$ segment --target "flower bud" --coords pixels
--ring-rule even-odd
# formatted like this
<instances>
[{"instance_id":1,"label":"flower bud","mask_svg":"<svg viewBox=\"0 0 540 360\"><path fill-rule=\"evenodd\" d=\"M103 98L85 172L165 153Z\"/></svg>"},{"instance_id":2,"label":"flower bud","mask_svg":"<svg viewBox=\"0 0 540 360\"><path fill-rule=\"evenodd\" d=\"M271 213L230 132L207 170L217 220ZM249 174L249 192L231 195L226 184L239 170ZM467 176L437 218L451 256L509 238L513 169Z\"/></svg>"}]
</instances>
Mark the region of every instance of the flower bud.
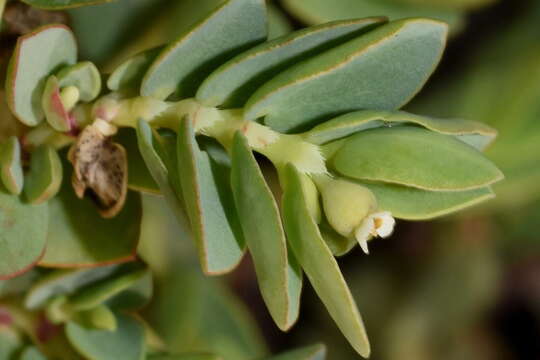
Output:
<instances>
[{"instance_id":1,"label":"flower bud","mask_svg":"<svg viewBox=\"0 0 540 360\"><path fill-rule=\"evenodd\" d=\"M346 237L353 236L355 229L359 227L367 216L377 208L377 202L375 197L370 190L365 187L355 183L340 179L334 179L329 176L323 175L313 177L321 194L323 202L323 207L329 224L340 234Z\"/></svg>"}]
</instances>

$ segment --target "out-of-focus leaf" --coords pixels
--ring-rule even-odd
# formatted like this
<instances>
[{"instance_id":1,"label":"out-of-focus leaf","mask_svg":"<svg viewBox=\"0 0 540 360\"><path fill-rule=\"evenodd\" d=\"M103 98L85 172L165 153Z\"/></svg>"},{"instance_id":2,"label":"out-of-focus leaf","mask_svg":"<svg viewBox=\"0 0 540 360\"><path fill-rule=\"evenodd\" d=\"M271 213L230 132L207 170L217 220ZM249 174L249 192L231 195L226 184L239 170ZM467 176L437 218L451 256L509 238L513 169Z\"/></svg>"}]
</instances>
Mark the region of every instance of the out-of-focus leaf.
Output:
<instances>
[{"instance_id":1,"label":"out-of-focus leaf","mask_svg":"<svg viewBox=\"0 0 540 360\"><path fill-rule=\"evenodd\" d=\"M415 187L421 189L439 191L472 190L485 187L502 179L503 175L498 168L476 149L450 136L436 133L425 129L405 126L398 127L373 129L360 132L347 139L344 144L337 152L332 160L332 166L340 173L346 176L362 180L379 181Z\"/></svg>"},{"instance_id":2,"label":"out-of-focus leaf","mask_svg":"<svg viewBox=\"0 0 540 360\"><path fill-rule=\"evenodd\" d=\"M271 40L289 33L293 31L293 27L291 23L288 19L286 15L277 7L273 4L267 2L268 27L268 39Z\"/></svg>"},{"instance_id":3,"label":"out-of-focus leaf","mask_svg":"<svg viewBox=\"0 0 540 360\"><path fill-rule=\"evenodd\" d=\"M307 207L300 174L294 166L289 164L285 169L284 178L285 188L282 205L284 221L289 243L293 251L315 290L339 328L356 351L364 357L368 357L370 353L370 347L365 328L357 307L338 265L332 253L321 236L318 228Z\"/></svg>"},{"instance_id":4,"label":"out-of-focus leaf","mask_svg":"<svg viewBox=\"0 0 540 360\"><path fill-rule=\"evenodd\" d=\"M18 119L26 125L35 126L43 120L44 115L41 105L41 98L47 77L64 66L74 64L77 58L77 48L74 36L68 28L62 25L55 24L42 27L19 38L10 63L6 83L6 94L9 107Z\"/></svg>"},{"instance_id":5,"label":"out-of-focus leaf","mask_svg":"<svg viewBox=\"0 0 540 360\"><path fill-rule=\"evenodd\" d=\"M34 346L27 346L19 356L19 360L47 360L47 358Z\"/></svg>"},{"instance_id":6,"label":"out-of-focus leaf","mask_svg":"<svg viewBox=\"0 0 540 360\"><path fill-rule=\"evenodd\" d=\"M210 354L204 354L200 353L196 354L192 353L190 354L167 355L153 355L148 357L148 360L222 360L222 358L218 356Z\"/></svg>"},{"instance_id":7,"label":"out-of-focus leaf","mask_svg":"<svg viewBox=\"0 0 540 360\"><path fill-rule=\"evenodd\" d=\"M90 310L102 304L111 299L115 296L130 288L144 277L148 275L148 270L144 269L140 269L122 274L109 279L105 279L90 285L84 288L69 298L69 306L71 310L76 311ZM126 304L115 303L124 308Z\"/></svg>"},{"instance_id":8,"label":"out-of-focus leaf","mask_svg":"<svg viewBox=\"0 0 540 360\"><path fill-rule=\"evenodd\" d=\"M362 183L362 185L370 189L377 199L380 210L391 211L393 217L410 220L425 220L449 214L480 203L496 197L493 191L488 187L465 191L428 191L400 185L377 183Z\"/></svg>"},{"instance_id":9,"label":"out-of-focus leaf","mask_svg":"<svg viewBox=\"0 0 540 360\"><path fill-rule=\"evenodd\" d=\"M176 354L191 352L207 352L221 355L224 359L249 360L260 358L267 352L259 330L252 317L243 304L218 282L203 276L199 268L198 259L193 257L194 247L192 242L179 240L189 239L190 233L180 226L168 210L164 199L147 195L144 199L145 214L143 225L143 234L139 253L154 273L156 290L152 301L144 311L144 317L165 343L170 352Z\"/></svg>"},{"instance_id":10,"label":"out-of-focus leaf","mask_svg":"<svg viewBox=\"0 0 540 360\"><path fill-rule=\"evenodd\" d=\"M445 22L449 24L453 32L457 32L462 28L464 23L462 14L454 9L450 9L447 5L448 1L444 0L445 6L438 7L428 4L423 6L410 4L405 4L402 0L392 1L368 0L338 0L330 2L325 0L280 0L289 13L304 22L312 25L337 20L377 15L384 15L393 20L412 17L424 17L436 19Z\"/></svg>"},{"instance_id":11,"label":"out-of-focus leaf","mask_svg":"<svg viewBox=\"0 0 540 360\"><path fill-rule=\"evenodd\" d=\"M115 91L126 89L138 89L146 72L159 54L163 50L162 46L150 49L137 54L131 57L116 67L107 80L107 86L110 90Z\"/></svg>"},{"instance_id":12,"label":"out-of-focus leaf","mask_svg":"<svg viewBox=\"0 0 540 360\"><path fill-rule=\"evenodd\" d=\"M111 275L118 267L118 265L105 266L87 269L67 270L60 270L54 271L44 276L34 283L28 291L24 301L25 307L31 310L40 308L46 304L48 300L56 296L63 295L68 295L89 284Z\"/></svg>"},{"instance_id":13,"label":"out-of-focus leaf","mask_svg":"<svg viewBox=\"0 0 540 360\"><path fill-rule=\"evenodd\" d=\"M40 260L40 265L51 267L84 267L126 262L134 259L140 232L140 225L142 213L140 195L133 192L128 192L126 202L121 212L111 219L105 219L99 215L95 204L88 198L81 199L77 198L68 180L72 175L68 172L61 190L58 195L49 201L49 227L47 248L44 257Z\"/></svg>"},{"instance_id":14,"label":"out-of-focus leaf","mask_svg":"<svg viewBox=\"0 0 540 360\"><path fill-rule=\"evenodd\" d=\"M116 0L97 5L81 7L67 10L71 20L71 26L76 36L80 50L80 57L93 62L100 66L111 60L112 56L130 44L131 40L139 40L144 31L154 20L160 9L165 8L168 12L170 2L163 0ZM149 45L154 47L164 40L160 39L157 44Z\"/></svg>"},{"instance_id":15,"label":"out-of-focus leaf","mask_svg":"<svg viewBox=\"0 0 540 360\"><path fill-rule=\"evenodd\" d=\"M46 204L36 205L31 205L23 202L19 196L7 194L0 189L0 279L10 278L19 275L33 267L38 261L43 254L46 244L48 223L47 219L48 213L48 208Z\"/></svg>"},{"instance_id":16,"label":"out-of-focus leaf","mask_svg":"<svg viewBox=\"0 0 540 360\"><path fill-rule=\"evenodd\" d=\"M319 125L302 135L308 141L317 144L324 144L334 140L346 137L360 131L374 128L395 126L403 124L412 124L421 126L432 131L447 135L452 135L459 139L480 150L485 149L495 138L497 134L496 130L482 123L459 119L440 119L416 115L400 111L396 112L365 110L343 115Z\"/></svg>"},{"instance_id":17,"label":"out-of-focus leaf","mask_svg":"<svg viewBox=\"0 0 540 360\"><path fill-rule=\"evenodd\" d=\"M140 360L144 358L145 354L144 330L142 325L132 317L120 314L116 314L118 326L115 331L100 330L93 328L88 328L73 322L69 322L66 326L66 333L70 342L79 353L89 360Z\"/></svg>"},{"instance_id":18,"label":"out-of-focus leaf","mask_svg":"<svg viewBox=\"0 0 540 360\"><path fill-rule=\"evenodd\" d=\"M237 206L245 238L254 263L260 290L271 315L280 329L287 330L296 322L299 312L299 304L302 285L302 272L292 254L288 254L286 240L277 204L250 149L244 136L239 132L234 136L232 151L232 164L231 183L235 201Z\"/></svg>"},{"instance_id":19,"label":"out-of-focus leaf","mask_svg":"<svg viewBox=\"0 0 540 360\"><path fill-rule=\"evenodd\" d=\"M240 229L236 227L238 221L230 218L237 216L234 204L229 196L224 196L223 192L230 193L230 186L224 187L229 184L220 183L212 168L213 161L207 152L201 151L196 141L191 119L182 119L178 133L177 146L178 168L182 169L179 173L181 186L186 207L194 233L202 267L205 273L214 275L230 271L237 265L243 256L244 240Z\"/></svg>"},{"instance_id":20,"label":"out-of-focus leaf","mask_svg":"<svg viewBox=\"0 0 540 360\"><path fill-rule=\"evenodd\" d=\"M153 63L143 79L140 93L145 96L151 96L163 99L174 93L182 98L192 96L206 75L225 60L266 38L266 12L264 0L229 0L212 12L202 21L197 24L164 49ZM237 20L241 17L242 21Z\"/></svg>"},{"instance_id":21,"label":"out-of-focus leaf","mask_svg":"<svg viewBox=\"0 0 540 360\"><path fill-rule=\"evenodd\" d=\"M250 98L245 107L245 117L250 120L265 117L265 123L276 130L284 132L303 129L340 114L361 109L394 110L406 104L423 86L439 61L446 43L447 25L433 20L423 19L407 19L389 23L336 47L311 58L300 62L284 71L258 89Z\"/></svg>"},{"instance_id":22,"label":"out-of-focus leaf","mask_svg":"<svg viewBox=\"0 0 540 360\"><path fill-rule=\"evenodd\" d=\"M19 350L22 348L23 344L21 339L16 332L9 328L5 329L0 329L0 360L10 360L14 358Z\"/></svg>"},{"instance_id":23,"label":"out-of-focus leaf","mask_svg":"<svg viewBox=\"0 0 540 360\"><path fill-rule=\"evenodd\" d=\"M384 18L366 18L368 19L340 21L304 29L254 47L239 55L222 65L206 78L197 91L196 98L208 106L235 107L241 107L258 88L277 74L293 64L322 52L328 49L339 45L384 22Z\"/></svg>"},{"instance_id":24,"label":"out-of-focus leaf","mask_svg":"<svg viewBox=\"0 0 540 360\"><path fill-rule=\"evenodd\" d=\"M266 358L268 360L324 360L326 357L326 350L325 346L321 344L316 344L318 345L314 345L290 351L279 355Z\"/></svg>"},{"instance_id":25,"label":"out-of-focus leaf","mask_svg":"<svg viewBox=\"0 0 540 360\"><path fill-rule=\"evenodd\" d=\"M94 5L106 2L113 1L111 0L21 0L24 2L32 6L47 9L56 10L90 5Z\"/></svg>"}]
</instances>

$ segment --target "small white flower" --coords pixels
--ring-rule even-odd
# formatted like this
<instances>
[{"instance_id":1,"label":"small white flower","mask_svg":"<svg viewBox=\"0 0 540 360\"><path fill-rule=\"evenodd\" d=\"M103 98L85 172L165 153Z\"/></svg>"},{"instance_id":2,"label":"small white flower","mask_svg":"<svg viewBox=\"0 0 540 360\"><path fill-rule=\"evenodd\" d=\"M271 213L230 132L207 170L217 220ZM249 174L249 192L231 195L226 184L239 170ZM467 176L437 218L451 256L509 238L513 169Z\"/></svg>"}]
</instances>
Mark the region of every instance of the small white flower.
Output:
<instances>
[{"instance_id":1,"label":"small white flower","mask_svg":"<svg viewBox=\"0 0 540 360\"><path fill-rule=\"evenodd\" d=\"M355 230L355 237L363 251L367 254L369 253L367 242L373 237L379 236L380 237L385 238L391 235L395 225L395 221L390 212L385 211L371 214L367 216L359 227Z\"/></svg>"}]
</instances>

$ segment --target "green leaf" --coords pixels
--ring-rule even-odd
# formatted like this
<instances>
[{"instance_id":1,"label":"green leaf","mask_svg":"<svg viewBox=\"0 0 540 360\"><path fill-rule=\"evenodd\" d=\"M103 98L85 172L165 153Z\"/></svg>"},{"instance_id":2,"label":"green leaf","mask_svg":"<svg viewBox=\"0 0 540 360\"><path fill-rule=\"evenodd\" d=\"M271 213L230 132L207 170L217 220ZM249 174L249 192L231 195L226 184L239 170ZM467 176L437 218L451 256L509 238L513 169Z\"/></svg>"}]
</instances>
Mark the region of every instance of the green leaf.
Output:
<instances>
[{"instance_id":1,"label":"green leaf","mask_svg":"<svg viewBox=\"0 0 540 360\"><path fill-rule=\"evenodd\" d=\"M234 226L237 222L233 218L237 216L234 205L231 201L230 196L223 196L230 194L230 186L219 182L219 178L215 169L214 161L208 153L200 150L192 128L191 119L183 119L178 132L177 145L178 169L182 169L179 176L186 208L194 233L201 263L205 273L215 275L230 271L237 265L243 256L244 240L240 230Z\"/></svg>"},{"instance_id":2,"label":"green leaf","mask_svg":"<svg viewBox=\"0 0 540 360\"><path fill-rule=\"evenodd\" d=\"M126 151L128 164L128 187L132 190L148 193L156 194L159 193L159 188L149 171L141 154L138 145L136 131L130 128L121 128L114 138L114 141L118 143L124 147Z\"/></svg>"},{"instance_id":3,"label":"green leaf","mask_svg":"<svg viewBox=\"0 0 540 360\"><path fill-rule=\"evenodd\" d=\"M346 140L344 144L337 152L331 162L336 171L346 176L361 180L380 181L410 186L426 190L442 191L469 190L485 187L504 178L501 171L482 154L474 148L450 136L435 133L425 129L405 126L398 127L373 129L360 132Z\"/></svg>"},{"instance_id":4,"label":"green leaf","mask_svg":"<svg viewBox=\"0 0 540 360\"><path fill-rule=\"evenodd\" d=\"M48 209L46 204L38 205L32 205L24 203L17 195L9 195L0 190L0 279L4 279L20 275L34 266L43 254L47 239L46 235L48 226L47 219Z\"/></svg>"},{"instance_id":5,"label":"green leaf","mask_svg":"<svg viewBox=\"0 0 540 360\"><path fill-rule=\"evenodd\" d=\"M23 345L22 340L18 334L10 328L6 328L2 327L4 328L0 328L0 360L9 360L13 359L20 350Z\"/></svg>"},{"instance_id":6,"label":"green leaf","mask_svg":"<svg viewBox=\"0 0 540 360\"><path fill-rule=\"evenodd\" d=\"M153 280L151 272L147 271L144 275L126 289L122 291L113 297L107 300L106 304L113 310L123 310L132 311L137 310L143 307L151 300L153 293Z\"/></svg>"},{"instance_id":7,"label":"green leaf","mask_svg":"<svg viewBox=\"0 0 540 360\"><path fill-rule=\"evenodd\" d=\"M383 14L392 20L413 17L425 17L439 20L448 23L454 32L461 29L464 24L463 17L461 13L450 8L447 0L442 0L444 6L427 6L407 4L403 1L357 0L341 0L333 2L325 0L280 0L287 11L295 17L308 24L318 24L343 19L379 14Z\"/></svg>"},{"instance_id":8,"label":"green leaf","mask_svg":"<svg viewBox=\"0 0 540 360\"><path fill-rule=\"evenodd\" d=\"M71 127L69 113L62 100L60 93L60 85L56 76L51 75L47 80L44 87L41 104L42 104L42 109L45 115L48 124L55 130L59 132L65 132L69 131Z\"/></svg>"},{"instance_id":9,"label":"green leaf","mask_svg":"<svg viewBox=\"0 0 540 360\"><path fill-rule=\"evenodd\" d=\"M69 322L66 327L66 334L70 342L77 351L86 358L90 360L140 360L144 358L146 352L144 338L144 330L142 325L132 317L120 314L116 314L117 322L117 329L114 331L101 330L93 328L88 328L73 322Z\"/></svg>"},{"instance_id":10,"label":"green leaf","mask_svg":"<svg viewBox=\"0 0 540 360\"><path fill-rule=\"evenodd\" d=\"M41 98L47 77L57 71L63 66L74 64L77 58L77 48L74 36L68 28L62 25L55 24L45 26L23 36L19 37L9 66L6 82L6 95L9 107L15 116L26 125L35 126L43 120L44 115L41 105Z\"/></svg>"},{"instance_id":11,"label":"green leaf","mask_svg":"<svg viewBox=\"0 0 540 360\"><path fill-rule=\"evenodd\" d=\"M303 134L305 140L319 145L349 136L360 131L382 127L390 127L403 124L412 124L421 126L429 130L448 135L452 135L466 143L480 150L484 149L491 144L497 135L497 131L483 123L459 119L440 119L416 115L401 111L395 112L371 110L363 110L343 115L328 121L315 127L309 131Z\"/></svg>"},{"instance_id":12,"label":"green leaf","mask_svg":"<svg viewBox=\"0 0 540 360\"><path fill-rule=\"evenodd\" d=\"M21 360L47 360L47 358L34 346L27 346L20 355L18 359Z\"/></svg>"},{"instance_id":13,"label":"green leaf","mask_svg":"<svg viewBox=\"0 0 540 360\"><path fill-rule=\"evenodd\" d=\"M216 355L199 353L192 353L190 354L167 355L153 355L148 357L148 360L222 360L222 358Z\"/></svg>"},{"instance_id":14,"label":"green leaf","mask_svg":"<svg viewBox=\"0 0 540 360\"><path fill-rule=\"evenodd\" d=\"M204 81L197 91L196 98L207 106L235 107L242 107L257 88L288 67L302 59L308 58L343 43L375 26L384 22L384 18L368 18L364 19L334 22L297 31L293 33L259 45L235 57L221 66L208 77Z\"/></svg>"},{"instance_id":15,"label":"green leaf","mask_svg":"<svg viewBox=\"0 0 540 360\"><path fill-rule=\"evenodd\" d=\"M32 310L41 308L53 297L61 295L68 295L89 284L97 281L110 275L117 270L118 265L111 265L87 269L67 270L58 270L47 274L34 283L28 291L24 301L24 305L27 309Z\"/></svg>"},{"instance_id":16,"label":"green leaf","mask_svg":"<svg viewBox=\"0 0 540 360\"><path fill-rule=\"evenodd\" d=\"M99 71L93 63L88 61L84 61L64 68L57 73L57 77L61 88L69 86L76 86L80 93L80 98L82 101L89 102L95 99L99 94L101 90L101 76Z\"/></svg>"},{"instance_id":17,"label":"green leaf","mask_svg":"<svg viewBox=\"0 0 540 360\"><path fill-rule=\"evenodd\" d=\"M111 219L105 219L99 215L95 204L88 198L81 199L77 198L68 181L64 181L61 192L49 202L49 228L47 250L39 265L51 267L84 267L120 263L134 260L140 232L140 226L142 214L140 194L128 192L126 202L121 212ZM72 174L68 174L65 178L70 179Z\"/></svg>"},{"instance_id":18,"label":"green leaf","mask_svg":"<svg viewBox=\"0 0 540 360\"><path fill-rule=\"evenodd\" d=\"M176 164L172 162L170 156L166 153L162 138L154 132L148 123L143 120L139 120L137 130L137 134L139 149L149 171L158 185L168 204L174 213L177 220L184 229L189 229L189 221L185 212L183 202L181 191L177 192L176 189L181 190L174 179L178 177L177 173ZM161 148L161 156L156 150Z\"/></svg>"},{"instance_id":19,"label":"green leaf","mask_svg":"<svg viewBox=\"0 0 540 360\"><path fill-rule=\"evenodd\" d=\"M301 175L295 167L289 164L285 170L284 176L286 185L283 200L283 214L286 231L290 245L311 283L315 291L321 299L332 317L344 335L356 351L364 357L368 357L370 353L370 347L366 332L361 318L354 300L332 253L321 236L318 228L308 209L302 185Z\"/></svg>"},{"instance_id":20,"label":"green leaf","mask_svg":"<svg viewBox=\"0 0 540 360\"><path fill-rule=\"evenodd\" d=\"M163 49L162 45L159 47L153 48L139 53L131 57L116 67L107 80L107 87L112 91L116 91L126 89L138 89L146 72L159 54Z\"/></svg>"},{"instance_id":21,"label":"green leaf","mask_svg":"<svg viewBox=\"0 0 540 360\"><path fill-rule=\"evenodd\" d=\"M21 162L21 148L17 137L13 136L6 140L3 144L0 144L0 179L7 190L11 193L16 195L20 194L23 188L24 180L23 170Z\"/></svg>"},{"instance_id":22,"label":"green leaf","mask_svg":"<svg viewBox=\"0 0 540 360\"><path fill-rule=\"evenodd\" d=\"M26 198L31 204L40 204L47 201L56 195L59 190L62 183L63 173L62 164L58 154L54 148L48 145L44 145L37 148L31 155L30 172L26 175L25 180L24 190Z\"/></svg>"},{"instance_id":23,"label":"green leaf","mask_svg":"<svg viewBox=\"0 0 540 360\"><path fill-rule=\"evenodd\" d=\"M237 133L233 139L231 183L235 201L239 214L246 241L253 260L261 293L272 317L281 330L286 331L296 322L299 314L299 303L302 284L302 273L295 260L288 252L286 240L277 204L249 147L245 138L241 133Z\"/></svg>"},{"instance_id":24,"label":"green leaf","mask_svg":"<svg viewBox=\"0 0 540 360\"><path fill-rule=\"evenodd\" d=\"M326 350L325 346L321 344L316 344L318 345L314 345L290 351L276 356L268 357L267 360L324 360L326 357Z\"/></svg>"},{"instance_id":25,"label":"green leaf","mask_svg":"<svg viewBox=\"0 0 540 360\"><path fill-rule=\"evenodd\" d=\"M131 287L144 277L149 275L147 268L137 270L118 275L112 278L104 279L98 282L92 284L82 289L69 298L69 308L74 311L81 311L90 310L98 306L103 304L117 295ZM119 304L122 306L125 304Z\"/></svg>"},{"instance_id":26,"label":"green leaf","mask_svg":"<svg viewBox=\"0 0 540 360\"><path fill-rule=\"evenodd\" d=\"M436 191L428 191L400 185L376 183L361 183L373 192L378 202L379 208L384 211L390 211L393 217L410 220L425 220L449 214L480 203L495 197L493 191L488 187L465 191L452 191L448 192Z\"/></svg>"},{"instance_id":27,"label":"green leaf","mask_svg":"<svg viewBox=\"0 0 540 360\"><path fill-rule=\"evenodd\" d=\"M256 91L245 106L245 116L249 121L264 117L266 124L278 131L285 132L306 128L334 116L351 111L363 109L394 110L403 106L420 90L440 60L446 41L447 25L433 20L425 19L407 19L389 23L314 57L300 62L279 74Z\"/></svg>"},{"instance_id":28,"label":"green leaf","mask_svg":"<svg viewBox=\"0 0 540 360\"><path fill-rule=\"evenodd\" d=\"M197 88L208 74L219 65L234 55L266 39L266 12L264 0L228 0L188 31L183 34L174 42L165 48L151 66L143 80L141 90L142 96L152 96L163 100L173 93L181 97L189 97L194 95Z\"/></svg>"},{"instance_id":29,"label":"green leaf","mask_svg":"<svg viewBox=\"0 0 540 360\"><path fill-rule=\"evenodd\" d=\"M55 10L61 9L72 8L83 6L92 5L113 1L114 0L21 0L28 4L39 8Z\"/></svg>"}]
</instances>

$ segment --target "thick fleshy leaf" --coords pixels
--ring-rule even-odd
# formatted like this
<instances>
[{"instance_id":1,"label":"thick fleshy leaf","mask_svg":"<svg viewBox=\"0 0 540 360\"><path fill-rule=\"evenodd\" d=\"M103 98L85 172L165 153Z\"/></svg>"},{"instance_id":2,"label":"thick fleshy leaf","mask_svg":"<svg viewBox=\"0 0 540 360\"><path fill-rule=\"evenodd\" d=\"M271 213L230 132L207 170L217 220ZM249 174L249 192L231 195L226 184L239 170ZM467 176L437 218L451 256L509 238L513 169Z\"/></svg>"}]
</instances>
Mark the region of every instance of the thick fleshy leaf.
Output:
<instances>
[{"instance_id":1,"label":"thick fleshy leaf","mask_svg":"<svg viewBox=\"0 0 540 360\"><path fill-rule=\"evenodd\" d=\"M65 270L57 270L50 273L41 278L36 282L32 286L28 291L24 301L24 304L27 309L34 310L42 307L53 297L61 295L68 295L87 285L109 276L118 269L118 265L105 266L87 269Z\"/></svg>"},{"instance_id":2,"label":"thick fleshy leaf","mask_svg":"<svg viewBox=\"0 0 540 360\"><path fill-rule=\"evenodd\" d=\"M77 48L74 36L66 26L56 24L42 27L19 38L10 63L6 83L6 94L9 106L15 116L26 125L35 126L43 120L44 115L41 105L41 96L44 90L45 82L49 75L63 66L75 64L77 56Z\"/></svg>"},{"instance_id":3,"label":"thick fleshy leaf","mask_svg":"<svg viewBox=\"0 0 540 360\"><path fill-rule=\"evenodd\" d=\"M23 188L24 180L23 170L21 160L21 148L18 139L13 135L2 144L0 144L0 178L5 188L11 193L16 195L20 194Z\"/></svg>"},{"instance_id":4,"label":"thick fleshy leaf","mask_svg":"<svg viewBox=\"0 0 540 360\"><path fill-rule=\"evenodd\" d=\"M34 346L29 346L23 350L19 357L19 360L47 360L47 358Z\"/></svg>"},{"instance_id":5,"label":"thick fleshy leaf","mask_svg":"<svg viewBox=\"0 0 540 360\"><path fill-rule=\"evenodd\" d=\"M70 130L70 119L69 112L66 108L62 100L60 92L60 85L56 76L52 75L47 80L44 88L41 102L43 111L45 115L48 124L55 130L61 132L66 132Z\"/></svg>"},{"instance_id":6,"label":"thick fleshy leaf","mask_svg":"<svg viewBox=\"0 0 540 360\"><path fill-rule=\"evenodd\" d=\"M326 350L325 346L321 344L311 346L302 348L294 350L275 356L267 358L267 360L324 360L326 357Z\"/></svg>"},{"instance_id":7,"label":"thick fleshy leaf","mask_svg":"<svg viewBox=\"0 0 540 360\"><path fill-rule=\"evenodd\" d=\"M371 110L363 110L343 115L319 125L302 135L308 141L318 145L346 137L363 130L382 127L390 127L405 124L412 124L421 126L432 131L447 135L452 135L466 143L480 150L485 149L494 140L497 135L496 130L482 123L460 119L440 119L416 115L401 111L395 112Z\"/></svg>"},{"instance_id":8,"label":"thick fleshy leaf","mask_svg":"<svg viewBox=\"0 0 540 360\"><path fill-rule=\"evenodd\" d=\"M453 31L460 30L464 23L461 13L449 7L449 1L443 0L444 6L439 7L433 6L406 4L407 0L401 1L357 0L342 0L331 2L324 0L281 0L281 2L288 12L305 23L313 25L336 20L379 14L383 14L393 20L412 17L425 17L439 20L448 23Z\"/></svg>"},{"instance_id":9,"label":"thick fleshy leaf","mask_svg":"<svg viewBox=\"0 0 540 360\"><path fill-rule=\"evenodd\" d=\"M80 99L83 101L88 102L96 98L99 94L101 90L101 76L98 69L96 67L92 62L85 61L64 68L57 73L57 77L61 88L70 86L74 86L80 91Z\"/></svg>"},{"instance_id":10,"label":"thick fleshy leaf","mask_svg":"<svg viewBox=\"0 0 540 360\"><path fill-rule=\"evenodd\" d=\"M74 311L79 311L90 310L98 306L103 304L107 301L112 299L119 294L135 285L139 281L145 277L147 277L149 273L147 269L139 269L115 276L92 284L82 289L69 298L69 308ZM124 304L118 304L125 309Z\"/></svg>"},{"instance_id":11,"label":"thick fleshy leaf","mask_svg":"<svg viewBox=\"0 0 540 360\"><path fill-rule=\"evenodd\" d=\"M143 120L139 120L137 130L137 137L140 152L150 173L158 185L168 204L182 228L189 229L189 221L184 209L182 194L179 188L176 161L172 161L171 156L171 152L167 152L165 146L164 139L154 132L148 123ZM177 154L174 150L172 154Z\"/></svg>"},{"instance_id":12,"label":"thick fleshy leaf","mask_svg":"<svg viewBox=\"0 0 540 360\"><path fill-rule=\"evenodd\" d=\"M296 322L299 312L299 303L302 284L302 273L295 259L288 252L286 240L277 204L249 147L245 138L241 133L237 133L234 138L232 152L232 161L231 184L247 245L253 259L260 290L271 315L280 329L286 331Z\"/></svg>"},{"instance_id":13,"label":"thick fleshy leaf","mask_svg":"<svg viewBox=\"0 0 540 360\"><path fill-rule=\"evenodd\" d=\"M230 218L236 216L235 206L230 197L230 186L226 187L220 180L215 169L215 161L207 152L201 151L197 143L190 119L185 118L181 123L177 140L177 149L178 169L182 169L179 174L185 205L194 233L202 267L206 274L220 274L232 270L239 262L243 255L244 240L240 229L235 227L237 221Z\"/></svg>"},{"instance_id":14,"label":"thick fleshy leaf","mask_svg":"<svg viewBox=\"0 0 540 360\"><path fill-rule=\"evenodd\" d=\"M228 0L188 31L183 34L174 42L163 50L151 66L143 80L141 90L142 96L151 96L163 99L174 93L181 97L193 96L197 88L208 74L222 63L238 53L266 39L266 12L264 0Z\"/></svg>"},{"instance_id":15,"label":"thick fleshy leaf","mask_svg":"<svg viewBox=\"0 0 540 360\"><path fill-rule=\"evenodd\" d=\"M316 56L298 63L278 75L258 89L248 101L245 108L245 117L250 120L265 117L265 123L276 130L284 132L303 129L340 114L362 109L394 110L403 106L420 90L440 60L446 42L447 24L427 19L406 19L389 23Z\"/></svg>"},{"instance_id":16,"label":"thick fleshy leaf","mask_svg":"<svg viewBox=\"0 0 540 360\"><path fill-rule=\"evenodd\" d=\"M108 299L106 303L108 307L116 311L132 311L137 310L143 307L151 300L153 293L153 280L151 271L147 271L126 289L120 292L112 298Z\"/></svg>"},{"instance_id":17,"label":"thick fleshy leaf","mask_svg":"<svg viewBox=\"0 0 540 360\"><path fill-rule=\"evenodd\" d=\"M331 162L336 171L346 176L361 180L380 181L410 186L426 190L443 191L468 190L485 187L503 178L501 171L480 152L471 146L460 141L451 136L439 134L422 128L402 126L391 128L383 128L367 130L356 134L346 140L344 144L336 153Z\"/></svg>"},{"instance_id":18,"label":"thick fleshy leaf","mask_svg":"<svg viewBox=\"0 0 540 360\"><path fill-rule=\"evenodd\" d=\"M384 211L390 211L393 217L410 220L422 220L429 219L449 214L480 203L495 197L495 195L489 187L465 191L452 191L448 192L436 191L428 191L400 185L377 183L361 183L371 190L377 199L379 208Z\"/></svg>"},{"instance_id":19,"label":"thick fleshy leaf","mask_svg":"<svg viewBox=\"0 0 540 360\"><path fill-rule=\"evenodd\" d=\"M66 334L70 342L77 351L86 358L90 360L140 360L144 358L146 352L144 338L144 330L142 325L132 317L120 314L116 314L117 320L117 327L115 331L101 330L93 328L88 328L74 322L69 322L66 327Z\"/></svg>"},{"instance_id":20,"label":"thick fleshy leaf","mask_svg":"<svg viewBox=\"0 0 540 360\"><path fill-rule=\"evenodd\" d=\"M25 176L24 192L27 201L33 204L40 204L47 201L56 195L59 190L62 183L63 173L62 164L58 154L55 149L50 146L45 145L36 149L31 155L30 172Z\"/></svg>"},{"instance_id":21,"label":"thick fleshy leaf","mask_svg":"<svg viewBox=\"0 0 540 360\"><path fill-rule=\"evenodd\" d=\"M111 1L113 0L21 0L30 5L41 8L54 10L84 6L90 5L94 5Z\"/></svg>"},{"instance_id":22,"label":"thick fleshy leaf","mask_svg":"<svg viewBox=\"0 0 540 360\"><path fill-rule=\"evenodd\" d=\"M46 204L38 205L31 205L23 202L19 196L7 194L0 190L0 279L10 278L19 275L28 270L35 265L44 252L47 238L46 236L48 225L47 217L48 209Z\"/></svg>"},{"instance_id":23,"label":"thick fleshy leaf","mask_svg":"<svg viewBox=\"0 0 540 360\"><path fill-rule=\"evenodd\" d=\"M135 130L128 128L122 128L114 138L114 141L122 145L126 151L128 162L128 187L132 190L154 194L159 193L159 188L149 171L140 152L137 141L137 136Z\"/></svg>"},{"instance_id":24,"label":"thick fleshy leaf","mask_svg":"<svg viewBox=\"0 0 540 360\"><path fill-rule=\"evenodd\" d=\"M242 107L257 88L288 67L302 59L308 58L345 42L384 22L384 18L368 18L364 19L334 22L297 31L293 33L259 45L237 56L221 66L216 70L202 83L197 92L196 98L207 106L235 107Z\"/></svg>"},{"instance_id":25,"label":"thick fleshy leaf","mask_svg":"<svg viewBox=\"0 0 540 360\"><path fill-rule=\"evenodd\" d=\"M137 89L140 87L143 77L155 59L163 49L163 47L156 47L137 54L131 57L114 69L107 81L107 87L114 92L122 89Z\"/></svg>"},{"instance_id":26,"label":"thick fleshy leaf","mask_svg":"<svg viewBox=\"0 0 540 360\"><path fill-rule=\"evenodd\" d=\"M84 267L126 262L134 259L140 231L140 225L142 214L140 194L129 192L124 207L114 218L106 219L100 216L94 203L88 198L78 199L68 181L65 181L59 194L49 202L49 226L47 250L39 265L51 267ZM67 174L66 179L71 178L71 174Z\"/></svg>"},{"instance_id":27,"label":"thick fleshy leaf","mask_svg":"<svg viewBox=\"0 0 540 360\"><path fill-rule=\"evenodd\" d=\"M316 292L326 307L331 316L355 350L364 357L368 357L370 353L370 346L362 320L354 300L336 261L332 253L322 238L316 223L310 214L302 186L301 174L291 165L287 165L284 175L285 181L285 190L283 198L283 216L289 243L297 258Z\"/></svg>"}]
</instances>

